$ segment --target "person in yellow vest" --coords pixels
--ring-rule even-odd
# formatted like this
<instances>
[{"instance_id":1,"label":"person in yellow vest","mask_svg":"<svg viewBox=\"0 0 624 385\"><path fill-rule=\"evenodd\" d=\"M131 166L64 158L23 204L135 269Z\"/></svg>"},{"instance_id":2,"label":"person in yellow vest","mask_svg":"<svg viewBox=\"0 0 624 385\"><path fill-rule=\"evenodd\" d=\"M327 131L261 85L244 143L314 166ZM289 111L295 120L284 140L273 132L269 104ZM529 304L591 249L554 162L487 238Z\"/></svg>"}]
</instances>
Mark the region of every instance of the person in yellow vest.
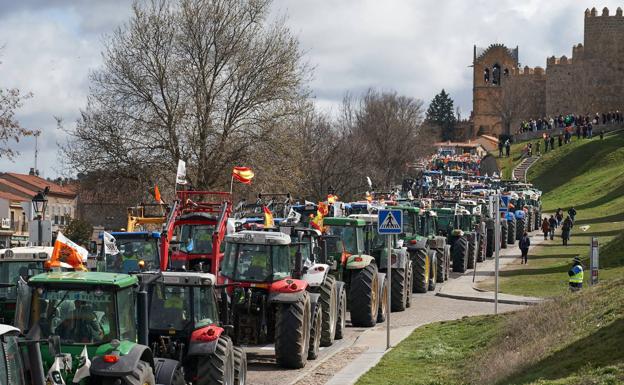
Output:
<instances>
[{"instance_id":1,"label":"person in yellow vest","mask_svg":"<svg viewBox=\"0 0 624 385\"><path fill-rule=\"evenodd\" d=\"M584 275L583 267L579 256L574 258L572 268L568 271L569 279L569 284L570 290L574 292L578 291L582 288Z\"/></svg>"}]
</instances>

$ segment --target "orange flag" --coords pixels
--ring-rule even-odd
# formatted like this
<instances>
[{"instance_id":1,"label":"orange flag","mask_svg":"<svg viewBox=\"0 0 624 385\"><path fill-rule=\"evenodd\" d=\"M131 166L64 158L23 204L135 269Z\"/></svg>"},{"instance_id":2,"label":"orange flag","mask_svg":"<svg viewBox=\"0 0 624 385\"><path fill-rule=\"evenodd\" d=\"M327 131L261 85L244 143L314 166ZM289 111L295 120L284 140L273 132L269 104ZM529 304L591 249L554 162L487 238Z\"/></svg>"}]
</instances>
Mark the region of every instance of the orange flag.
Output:
<instances>
[{"instance_id":1,"label":"orange flag","mask_svg":"<svg viewBox=\"0 0 624 385\"><path fill-rule=\"evenodd\" d=\"M246 167L234 167L233 171L232 172L232 177L242 183L247 184L251 184L251 180L253 179L254 175L253 171L250 168Z\"/></svg>"},{"instance_id":2,"label":"orange flag","mask_svg":"<svg viewBox=\"0 0 624 385\"><path fill-rule=\"evenodd\" d=\"M85 265L88 254L87 250L67 238L59 231L55 242L52 255L50 260L47 264L47 268L57 267L61 267L63 263L69 265L78 271L87 271Z\"/></svg>"},{"instance_id":3,"label":"orange flag","mask_svg":"<svg viewBox=\"0 0 624 385\"><path fill-rule=\"evenodd\" d=\"M274 221L273 216L271 212L267 207L268 206L263 206L264 218L265 216L264 223L264 227L267 228L273 228L274 226Z\"/></svg>"},{"instance_id":4,"label":"orange flag","mask_svg":"<svg viewBox=\"0 0 624 385\"><path fill-rule=\"evenodd\" d=\"M154 197L157 202L161 204L163 203L159 189L157 185L155 185L154 190Z\"/></svg>"},{"instance_id":5,"label":"orange flag","mask_svg":"<svg viewBox=\"0 0 624 385\"><path fill-rule=\"evenodd\" d=\"M332 204L336 202L338 200L338 196L333 194L329 194L327 197L327 200L328 204Z\"/></svg>"}]
</instances>

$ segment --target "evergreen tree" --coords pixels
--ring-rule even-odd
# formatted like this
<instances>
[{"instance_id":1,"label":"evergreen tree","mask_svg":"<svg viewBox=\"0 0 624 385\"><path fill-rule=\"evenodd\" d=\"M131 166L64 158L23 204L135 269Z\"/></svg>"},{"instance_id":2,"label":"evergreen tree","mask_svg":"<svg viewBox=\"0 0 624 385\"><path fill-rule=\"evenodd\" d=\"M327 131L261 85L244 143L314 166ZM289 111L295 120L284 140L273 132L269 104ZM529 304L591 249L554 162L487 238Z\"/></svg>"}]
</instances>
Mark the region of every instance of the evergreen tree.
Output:
<instances>
[{"instance_id":1,"label":"evergreen tree","mask_svg":"<svg viewBox=\"0 0 624 385\"><path fill-rule=\"evenodd\" d=\"M447 92L443 89L440 93L435 96L430 104L426 114L426 119L429 123L437 125L441 130L442 140L455 140L455 129L456 117L454 114L454 103Z\"/></svg>"}]
</instances>

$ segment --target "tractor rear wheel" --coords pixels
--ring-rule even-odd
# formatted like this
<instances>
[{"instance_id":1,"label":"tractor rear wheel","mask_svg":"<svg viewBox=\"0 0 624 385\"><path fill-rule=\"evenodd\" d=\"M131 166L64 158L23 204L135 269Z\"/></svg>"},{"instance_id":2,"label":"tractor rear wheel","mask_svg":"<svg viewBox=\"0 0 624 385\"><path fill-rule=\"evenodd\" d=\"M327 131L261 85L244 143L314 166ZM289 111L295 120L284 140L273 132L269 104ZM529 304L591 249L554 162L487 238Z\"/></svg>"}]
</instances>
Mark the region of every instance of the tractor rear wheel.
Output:
<instances>
[{"instance_id":1,"label":"tractor rear wheel","mask_svg":"<svg viewBox=\"0 0 624 385\"><path fill-rule=\"evenodd\" d=\"M217 384L222 385L233 385L235 374L234 364L233 345L231 339L225 335L221 335L217 341L217 345L214 353L206 357L199 357L197 369L197 385Z\"/></svg>"},{"instance_id":2,"label":"tractor rear wheel","mask_svg":"<svg viewBox=\"0 0 624 385\"><path fill-rule=\"evenodd\" d=\"M140 360L137 365L131 373L127 375L120 378L111 377L107 377L101 378L101 385L111 385L115 384L120 383L131 385L155 385L156 383L154 373L151 366L147 362Z\"/></svg>"},{"instance_id":3,"label":"tractor rear wheel","mask_svg":"<svg viewBox=\"0 0 624 385\"><path fill-rule=\"evenodd\" d=\"M335 339L341 340L344 336L344 332L346 327L346 318L347 300L347 296L346 291L343 284L341 286L337 296L338 300L338 304L336 321L335 334Z\"/></svg>"},{"instance_id":4,"label":"tractor rear wheel","mask_svg":"<svg viewBox=\"0 0 624 385\"><path fill-rule=\"evenodd\" d=\"M436 278L437 282L443 282L446 280L445 273L445 265L446 261L444 253L444 248L438 248L434 251L436 251L437 269L436 267L437 276Z\"/></svg>"},{"instance_id":5,"label":"tractor rear wheel","mask_svg":"<svg viewBox=\"0 0 624 385\"><path fill-rule=\"evenodd\" d=\"M522 237L526 229L526 216L525 218L521 218L517 219L516 224L516 240L520 240Z\"/></svg>"},{"instance_id":6,"label":"tractor rear wheel","mask_svg":"<svg viewBox=\"0 0 624 385\"><path fill-rule=\"evenodd\" d=\"M311 321L310 338L308 354L308 360L315 360L318 356L320 349L321 338L322 328L322 308L319 303L317 303L312 305L313 308Z\"/></svg>"},{"instance_id":7,"label":"tractor rear wheel","mask_svg":"<svg viewBox=\"0 0 624 385\"><path fill-rule=\"evenodd\" d=\"M234 362L235 378L234 385L246 385L247 363L246 353L242 348L238 347L233 347L234 357Z\"/></svg>"},{"instance_id":8,"label":"tractor rear wheel","mask_svg":"<svg viewBox=\"0 0 624 385\"><path fill-rule=\"evenodd\" d=\"M389 311L388 304L388 290L390 289L388 280L387 275L383 274L383 282L380 276L381 285L378 314L377 317L377 323L385 322L387 313Z\"/></svg>"},{"instance_id":9,"label":"tractor rear wheel","mask_svg":"<svg viewBox=\"0 0 624 385\"><path fill-rule=\"evenodd\" d=\"M311 314L311 303L307 292L304 292L302 298L296 302L292 303L280 304L277 312L275 332L275 354L278 365L288 368L298 369L304 367L307 361L309 347Z\"/></svg>"},{"instance_id":10,"label":"tractor rear wheel","mask_svg":"<svg viewBox=\"0 0 624 385\"><path fill-rule=\"evenodd\" d=\"M487 233L486 256L487 259L491 259L493 256L495 249L495 230L496 229L492 228L491 229L487 229Z\"/></svg>"},{"instance_id":11,"label":"tractor rear wheel","mask_svg":"<svg viewBox=\"0 0 624 385\"><path fill-rule=\"evenodd\" d=\"M412 263L409 259L406 268L406 272L407 278L405 290L406 294L406 308L407 308L411 307L412 291L412 282L413 280Z\"/></svg>"},{"instance_id":12,"label":"tractor rear wheel","mask_svg":"<svg viewBox=\"0 0 624 385\"><path fill-rule=\"evenodd\" d=\"M404 311L407 305L407 300L408 292L407 285L408 281L407 272L405 269L393 269L391 275L391 311L395 312L400 311Z\"/></svg>"},{"instance_id":13,"label":"tractor rear wheel","mask_svg":"<svg viewBox=\"0 0 624 385\"><path fill-rule=\"evenodd\" d=\"M427 265L428 254L426 249L418 249L409 255L412 262L413 284L412 291L416 293L427 293L428 281L429 281Z\"/></svg>"},{"instance_id":14,"label":"tractor rear wheel","mask_svg":"<svg viewBox=\"0 0 624 385\"><path fill-rule=\"evenodd\" d=\"M514 217L512 220L507 220L508 225L508 229L507 240L508 245L513 245L515 244L516 230L516 221Z\"/></svg>"},{"instance_id":15,"label":"tractor rear wheel","mask_svg":"<svg viewBox=\"0 0 624 385\"><path fill-rule=\"evenodd\" d=\"M320 296L319 300L322 310L322 321L321 346L327 347L332 345L335 338L336 331L337 303L336 281L334 276L328 274L320 288Z\"/></svg>"},{"instance_id":16,"label":"tractor rear wheel","mask_svg":"<svg viewBox=\"0 0 624 385\"><path fill-rule=\"evenodd\" d=\"M501 221L501 233L500 246L502 249L506 249L507 247L508 228L508 224L507 221Z\"/></svg>"},{"instance_id":17,"label":"tractor rear wheel","mask_svg":"<svg viewBox=\"0 0 624 385\"><path fill-rule=\"evenodd\" d=\"M469 248L467 239L463 235L457 239L453 245L452 252L453 264L453 272L458 272L462 273L466 271L467 267L468 249Z\"/></svg>"},{"instance_id":18,"label":"tractor rear wheel","mask_svg":"<svg viewBox=\"0 0 624 385\"><path fill-rule=\"evenodd\" d=\"M379 285L380 285L377 266L373 263L371 263L362 269L356 270L352 270L351 282L349 294L349 308L351 316L351 321L354 326L365 327L371 327L377 324L379 304Z\"/></svg>"}]
</instances>

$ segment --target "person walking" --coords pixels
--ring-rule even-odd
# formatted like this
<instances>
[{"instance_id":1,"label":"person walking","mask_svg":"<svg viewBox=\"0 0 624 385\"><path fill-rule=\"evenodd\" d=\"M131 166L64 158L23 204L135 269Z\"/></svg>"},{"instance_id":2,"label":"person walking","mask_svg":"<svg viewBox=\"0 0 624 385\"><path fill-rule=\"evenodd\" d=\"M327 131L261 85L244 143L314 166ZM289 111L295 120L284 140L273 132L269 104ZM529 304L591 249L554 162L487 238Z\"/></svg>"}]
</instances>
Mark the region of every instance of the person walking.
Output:
<instances>
[{"instance_id":1,"label":"person walking","mask_svg":"<svg viewBox=\"0 0 624 385\"><path fill-rule=\"evenodd\" d=\"M554 150L555 146L555 140L554 136L551 135L549 140L550 142L550 149L551 151Z\"/></svg>"},{"instance_id":2,"label":"person walking","mask_svg":"<svg viewBox=\"0 0 624 385\"><path fill-rule=\"evenodd\" d=\"M555 215L551 215L548 221L549 223L549 228L550 240L553 240L554 238L554 233L557 226L557 221L554 216Z\"/></svg>"},{"instance_id":3,"label":"person walking","mask_svg":"<svg viewBox=\"0 0 624 385\"><path fill-rule=\"evenodd\" d=\"M541 227L544 235L544 240L547 240L550 232L550 227L549 220L545 217L544 216Z\"/></svg>"},{"instance_id":4,"label":"person walking","mask_svg":"<svg viewBox=\"0 0 624 385\"><path fill-rule=\"evenodd\" d=\"M535 145L536 149L536 152L537 156L541 156L540 145L540 141L538 140Z\"/></svg>"},{"instance_id":5,"label":"person walking","mask_svg":"<svg viewBox=\"0 0 624 385\"><path fill-rule=\"evenodd\" d=\"M568 215L564 221L563 220L562 229L562 241L564 246L567 246L570 238L570 235L572 227L572 222Z\"/></svg>"},{"instance_id":6,"label":"person walking","mask_svg":"<svg viewBox=\"0 0 624 385\"><path fill-rule=\"evenodd\" d=\"M521 251L521 263L527 264L528 262L528 255L530 244L530 239L527 232L525 231L519 243L519 247Z\"/></svg>"},{"instance_id":7,"label":"person walking","mask_svg":"<svg viewBox=\"0 0 624 385\"><path fill-rule=\"evenodd\" d=\"M502 158L503 156L503 149L504 145L502 141L502 140L499 139L498 145L499 153L499 158Z\"/></svg>"},{"instance_id":8,"label":"person walking","mask_svg":"<svg viewBox=\"0 0 624 385\"><path fill-rule=\"evenodd\" d=\"M569 287L572 292L578 291L582 289L584 274L583 268L579 255L573 259L573 265L568 272L569 280Z\"/></svg>"},{"instance_id":9,"label":"person walking","mask_svg":"<svg viewBox=\"0 0 624 385\"><path fill-rule=\"evenodd\" d=\"M505 143L505 147L506 157L509 157L510 155L510 145L511 147L510 142L508 138Z\"/></svg>"},{"instance_id":10,"label":"person walking","mask_svg":"<svg viewBox=\"0 0 624 385\"><path fill-rule=\"evenodd\" d=\"M563 212L561 208L556 209L555 218L557 222L557 227L561 225L563 220Z\"/></svg>"},{"instance_id":11,"label":"person walking","mask_svg":"<svg viewBox=\"0 0 624 385\"><path fill-rule=\"evenodd\" d=\"M574 207L571 207L567 212L572 222L572 226L573 226L575 221L575 217L577 214L577 212Z\"/></svg>"}]
</instances>

